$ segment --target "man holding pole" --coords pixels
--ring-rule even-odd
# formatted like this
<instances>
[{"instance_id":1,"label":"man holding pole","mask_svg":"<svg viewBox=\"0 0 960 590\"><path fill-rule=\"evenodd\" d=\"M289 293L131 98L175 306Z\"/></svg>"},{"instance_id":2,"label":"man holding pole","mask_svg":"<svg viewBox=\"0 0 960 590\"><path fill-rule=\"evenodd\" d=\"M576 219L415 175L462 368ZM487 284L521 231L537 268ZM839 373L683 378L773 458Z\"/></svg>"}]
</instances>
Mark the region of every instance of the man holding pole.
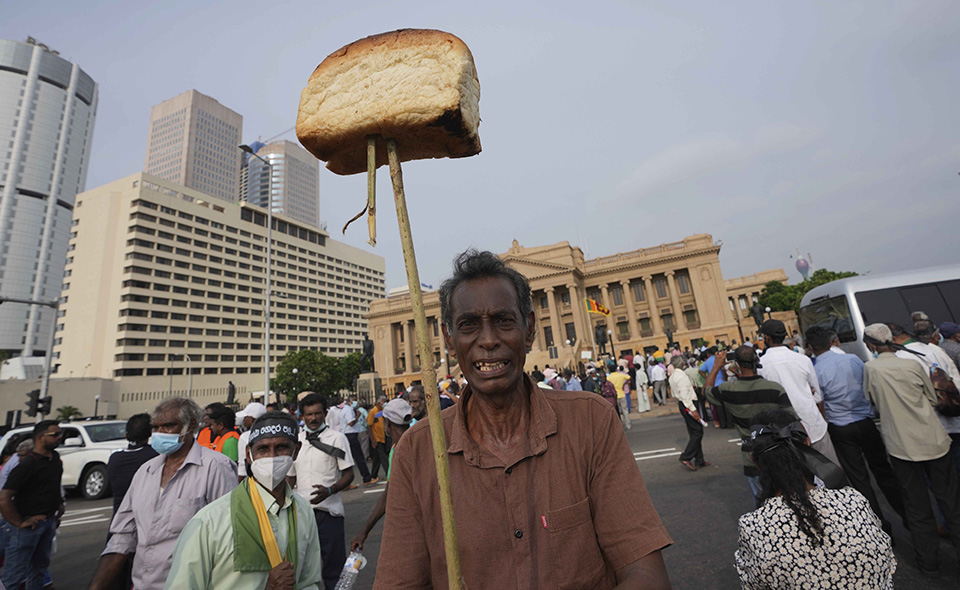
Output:
<instances>
[{"instance_id":1,"label":"man holding pole","mask_svg":"<svg viewBox=\"0 0 960 590\"><path fill-rule=\"evenodd\" d=\"M541 389L523 373L526 354L534 341L535 327L528 281L489 252L468 251L457 258L453 277L439 289L445 345L455 352L468 383L458 404L442 416L449 462L457 536L461 541L460 563L465 587L515 588L520 584L536 587L619 588L670 588L670 584L660 550L672 543L653 506L614 410L600 397L584 392L557 392ZM374 589L424 587L443 588L448 586L446 558L435 550L442 545L441 505L429 428L418 423L398 443L394 457L378 571L390 573L376 578Z\"/></svg>"}]
</instances>

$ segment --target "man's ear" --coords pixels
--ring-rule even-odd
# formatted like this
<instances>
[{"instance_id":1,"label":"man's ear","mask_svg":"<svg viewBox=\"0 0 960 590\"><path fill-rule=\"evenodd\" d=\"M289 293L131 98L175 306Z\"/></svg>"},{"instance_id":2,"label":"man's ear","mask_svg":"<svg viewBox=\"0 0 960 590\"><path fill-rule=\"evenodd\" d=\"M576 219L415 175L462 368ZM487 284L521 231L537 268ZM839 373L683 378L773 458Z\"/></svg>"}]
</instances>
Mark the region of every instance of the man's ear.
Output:
<instances>
[{"instance_id":1,"label":"man's ear","mask_svg":"<svg viewBox=\"0 0 960 590\"><path fill-rule=\"evenodd\" d=\"M448 351L453 351L454 349L451 335L445 322L441 322L441 329L444 341L445 346Z\"/></svg>"},{"instance_id":2,"label":"man's ear","mask_svg":"<svg viewBox=\"0 0 960 590\"><path fill-rule=\"evenodd\" d=\"M251 463L253 462L251 448L252 447L248 445L245 450L246 456L246 462Z\"/></svg>"},{"instance_id":3,"label":"man's ear","mask_svg":"<svg viewBox=\"0 0 960 590\"><path fill-rule=\"evenodd\" d=\"M526 351L529 352L532 350L532 346L536 336L536 317L535 313L532 309L527 316L527 323L525 339Z\"/></svg>"}]
</instances>

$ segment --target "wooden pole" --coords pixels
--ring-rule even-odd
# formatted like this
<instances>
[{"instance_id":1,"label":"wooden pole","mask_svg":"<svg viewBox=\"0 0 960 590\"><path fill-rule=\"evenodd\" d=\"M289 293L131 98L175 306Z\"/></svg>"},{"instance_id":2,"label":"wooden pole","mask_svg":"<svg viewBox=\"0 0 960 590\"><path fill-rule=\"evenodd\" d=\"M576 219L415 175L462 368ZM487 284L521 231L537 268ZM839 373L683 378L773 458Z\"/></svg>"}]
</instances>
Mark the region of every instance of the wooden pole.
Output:
<instances>
[{"instance_id":1,"label":"wooden pole","mask_svg":"<svg viewBox=\"0 0 960 590\"><path fill-rule=\"evenodd\" d=\"M367 137L367 182L368 186L367 203L368 227L369 238L368 243L372 246L376 246L376 151L377 135L371 135Z\"/></svg>"},{"instance_id":2,"label":"wooden pole","mask_svg":"<svg viewBox=\"0 0 960 590\"><path fill-rule=\"evenodd\" d=\"M447 571L450 590L459 590L463 587L453 511L446 440L441 419L436 377L429 341L428 330L408 213L403 186L400 162L395 141L387 138L387 149L390 172L394 193L401 240L414 316L416 335L421 362L421 374L431 433L440 495L441 513L445 544Z\"/></svg>"}]
</instances>

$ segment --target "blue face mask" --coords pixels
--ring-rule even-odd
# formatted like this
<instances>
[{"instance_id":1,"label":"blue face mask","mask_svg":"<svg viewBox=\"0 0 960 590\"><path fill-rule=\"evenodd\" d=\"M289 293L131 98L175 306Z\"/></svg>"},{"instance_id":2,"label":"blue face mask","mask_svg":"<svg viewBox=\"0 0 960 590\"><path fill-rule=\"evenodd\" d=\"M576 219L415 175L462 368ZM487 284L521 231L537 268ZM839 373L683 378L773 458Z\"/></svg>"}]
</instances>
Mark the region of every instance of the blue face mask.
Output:
<instances>
[{"instance_id":1,"label":"blue face mask","mask_svg":"<svg viewBox=\"0 0 960 590\"><path fill-rule=\"evenodd\" d=\"M181 434L153 433L150 440L151 447L160 454L164 455L168 455L173 453L180 449L184 443L180 438Z\"/></svg>"},{"instance_id":2,"label":"blue face mask","mask_svg":"<svg viewBox=\"0 0 960 590\"><path fill-rule=\"evenodd\" d=\"M354 408L357 408L359 402L355 401L350 405Z\"/></svg>"},{"instance_id":3,"label":"blue face mask","mask_svg":"<svg viewBox=\"0 0 960 590\"><path fill-rule=\"evenodd\" d=\"M873 352L872 350L872 356L874 359L878 358L879 354L875 349Z\"/></svg>"}]
</instances>

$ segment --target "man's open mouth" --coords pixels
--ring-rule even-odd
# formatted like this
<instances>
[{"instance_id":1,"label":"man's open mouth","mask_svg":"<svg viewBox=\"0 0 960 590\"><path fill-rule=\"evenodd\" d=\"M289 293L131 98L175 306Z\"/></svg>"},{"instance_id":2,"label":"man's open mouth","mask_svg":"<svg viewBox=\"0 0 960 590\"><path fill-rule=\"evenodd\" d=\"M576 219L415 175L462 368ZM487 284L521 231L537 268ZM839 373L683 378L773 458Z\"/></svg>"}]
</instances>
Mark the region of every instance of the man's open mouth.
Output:
<instances>
[{"instance_id":1,"label":"man's open mouth","mask_svg":"<svg viewBox=\"0 0 960 590\"><path fill-rule=\"evenodd\" d=\"M475 362L474 365L476 369L482 373L485 372L492 372L497 371L505 367L509 363L506 361L498 361L486 362L482 361L480 362Z\"/></svg>"}]
</instances>

